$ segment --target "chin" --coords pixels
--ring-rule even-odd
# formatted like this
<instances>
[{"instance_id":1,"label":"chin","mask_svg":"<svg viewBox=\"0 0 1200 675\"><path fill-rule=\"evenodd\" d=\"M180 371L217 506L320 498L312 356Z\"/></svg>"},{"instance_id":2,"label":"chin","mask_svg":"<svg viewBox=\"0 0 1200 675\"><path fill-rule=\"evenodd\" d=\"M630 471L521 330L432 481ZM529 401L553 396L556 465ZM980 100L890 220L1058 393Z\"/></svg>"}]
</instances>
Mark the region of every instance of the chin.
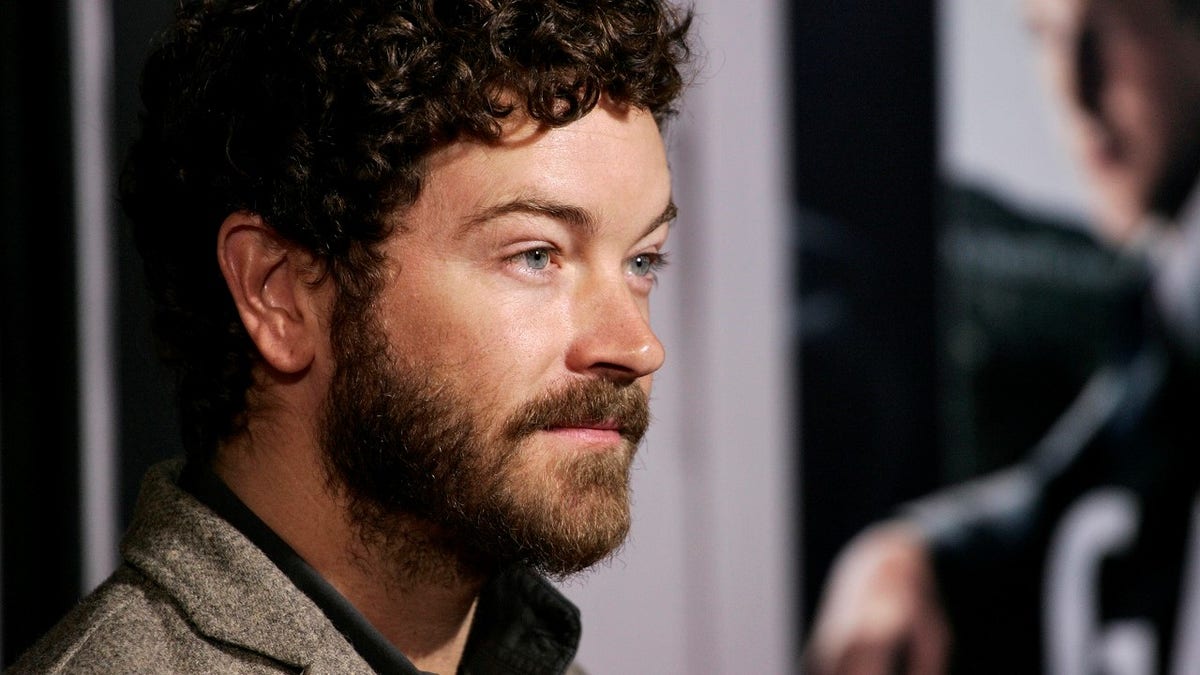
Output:
<instances>
[{"instance_id":1,"label":"chin","mask_svg":"<svg viewBox=\"0 0 1200 675\"><path fill-rule=\"evenodd\" d=\"M547 453L535 452L529 454L545 460L527 462L519 475L511 476L508 519L521 550L517 557L546 573L555 576L566 576L583 570L611 556L624 542L631 524L631 515L629 482L633 450L630 443L623 442L605 451L567 452L546 447Z\"/></svg>"},{"instance_id":2,"label":"chin","mask_svg":"<svg viewBox=\"0 0 1200 675\"><path fill-rule=\"evenodd\" d=\"M1093 216L1098 232L1105 240L1117 245L1127 244L1141 234L1146 226L1149 209L1144 198L1140 198L1140 191L1130 187L1126 181L1109 180L1099 182L1097 189L1104 196L1097 201Z\"/></svg>"}]
</instances>

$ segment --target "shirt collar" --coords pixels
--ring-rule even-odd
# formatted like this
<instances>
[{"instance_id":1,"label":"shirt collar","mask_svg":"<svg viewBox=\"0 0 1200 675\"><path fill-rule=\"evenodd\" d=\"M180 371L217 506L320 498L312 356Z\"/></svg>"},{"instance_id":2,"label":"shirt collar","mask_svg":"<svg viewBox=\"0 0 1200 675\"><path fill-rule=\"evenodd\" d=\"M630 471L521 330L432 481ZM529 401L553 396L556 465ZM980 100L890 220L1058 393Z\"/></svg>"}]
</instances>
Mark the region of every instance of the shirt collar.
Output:
<instances>
[{"instance_id":1,"label":"shirt collar","mask_svg":"<svg viewBox=\"0 0 1200 675\"><path fill-rule=\"evenodd\" d=\"M459 672L485 675L492 673L563 673L569 667L577 650L581 633L579 610L544 578L523 566L511 566L495 575L482 589ZM404 675L422 675L412 663L367 621L358 610L240 500L207 465L189 461L180 478L179 485L236 528L257 547L302 591L308 595L372 668L381 673Z\"/></svg>"}]
</instances>

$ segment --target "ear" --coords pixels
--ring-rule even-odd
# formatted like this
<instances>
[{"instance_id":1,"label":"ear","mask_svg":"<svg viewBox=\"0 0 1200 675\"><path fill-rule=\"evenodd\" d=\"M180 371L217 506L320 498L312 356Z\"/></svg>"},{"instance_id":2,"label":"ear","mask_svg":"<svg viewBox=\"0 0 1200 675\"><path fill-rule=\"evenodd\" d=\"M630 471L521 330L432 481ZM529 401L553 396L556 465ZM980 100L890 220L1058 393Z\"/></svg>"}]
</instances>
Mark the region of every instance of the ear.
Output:
<instances>
[{"instance_id":1,"label":"ear","mask_svg":"<svg viewBox=\"0 0 1200 675\"><path fill-rule=\"evenodd\" d=\"M218 232L218 261L245 328L265 361L276 370L294 375L307 368L314 360L321 327L316 315L315 290L305 279L312 274L309 256L282 238L255 213L235 212L226 218Z\"/></svg>"}]
</instances>

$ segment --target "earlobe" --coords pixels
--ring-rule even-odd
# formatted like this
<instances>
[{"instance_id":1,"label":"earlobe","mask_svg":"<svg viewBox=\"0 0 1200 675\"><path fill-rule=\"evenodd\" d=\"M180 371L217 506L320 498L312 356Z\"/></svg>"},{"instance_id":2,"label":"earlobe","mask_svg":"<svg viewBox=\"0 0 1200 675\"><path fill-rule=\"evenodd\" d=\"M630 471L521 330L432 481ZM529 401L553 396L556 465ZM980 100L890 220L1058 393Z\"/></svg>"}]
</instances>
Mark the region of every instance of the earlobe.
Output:
<instances>
[{"instance_id":1,"label":"earlobe","mask_svg":"<svg viewBox=\"0 0 1200 675\"><path fill-rule=\"evenodd\" d=\"M298 250L279 236L259 215L247 212L235 212L226 218L218 233L218 259L221 270L247 332L268 365L282 373L295 374L307 368L315 357L316 333L320 324L313 315L310 297L312 290L305 280L306 268Z\"/></svg>"}]
</instances>

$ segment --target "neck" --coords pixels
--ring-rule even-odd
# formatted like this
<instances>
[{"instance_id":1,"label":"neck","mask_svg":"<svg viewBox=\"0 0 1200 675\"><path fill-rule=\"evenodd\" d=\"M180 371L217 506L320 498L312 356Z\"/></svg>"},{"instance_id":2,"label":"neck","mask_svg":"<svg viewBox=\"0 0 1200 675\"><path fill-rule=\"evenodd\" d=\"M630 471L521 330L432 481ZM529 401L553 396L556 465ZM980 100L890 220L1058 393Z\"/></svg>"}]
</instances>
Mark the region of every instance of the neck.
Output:
<instances>
[{"instance_id":1,"label":"neck","mask_svg":"<svg viewBox=\"0 0 1200 675\"><path fill-rule=\"evenodd\" d=\"M315 444L298 442L273 425L270 433L247 433L221 447L213 468L232 491L262 520L349 601L390 642L421 670L440 673L455 673L464 650L480 588L487 577L481 567L470 565L428 524L412 518L394 516L372 518L332 488ZM270 437L281 441L266 448L252 441ZM296 448L313 448L299 457Z\"/></svg>"}]
</instances>

